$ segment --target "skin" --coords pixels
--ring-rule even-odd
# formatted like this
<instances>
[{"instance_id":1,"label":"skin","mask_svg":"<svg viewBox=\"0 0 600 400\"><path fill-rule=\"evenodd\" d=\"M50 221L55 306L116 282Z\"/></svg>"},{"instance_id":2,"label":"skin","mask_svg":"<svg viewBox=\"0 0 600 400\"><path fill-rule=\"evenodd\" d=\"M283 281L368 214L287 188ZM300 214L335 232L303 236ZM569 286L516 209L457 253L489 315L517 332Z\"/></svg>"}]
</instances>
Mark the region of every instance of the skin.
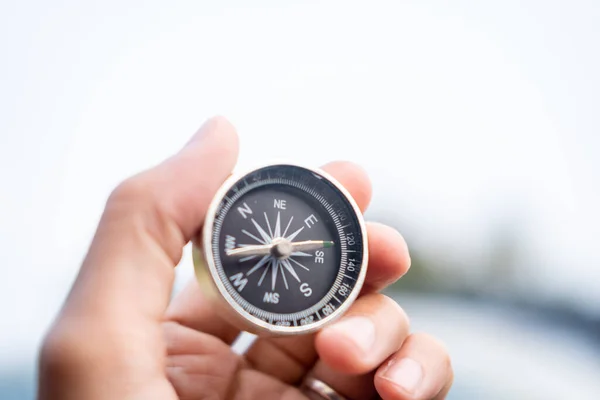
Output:
<instances>
[{"instance_id":1,"label":"skin","mask_svg":"<svg viewBox=\"0 0 600 400\"><path fill-rule=\"evenodd\" d=\"M171 302L170 297L175 267L181 258L183 246L200 231L206 210L216 190L231 172L237 160L238 139L234 128L224 118L216 117L208 121L179 153L157 166L125 181L111 194L86 258L64 306L46 337L40 353L38 398L43 400L66 399L305 399L318 397L299 388L306 375L316 377L351 399L383 398L387 400L444 399L451 386L453 375L448 353L441 343L427 334L411 333L408 318L399 305L378 292L408 272L410 259L406 243L396 230L381 224L368 223L370 262L363 292L344 317L315 335L279 338L259 338L244 356L233 354L229 346L239 331L218 313L205 298L194 280ZM371 184L362 168L347 162L334 162L323 167L347 188L364 212L371 198ZM390 374L394 366L412 366L403 373ZM368 338L369 347L360 344L360 336ZM357 325L366 323L370 329L356 329Z\"/></svg>"}]
</instances>

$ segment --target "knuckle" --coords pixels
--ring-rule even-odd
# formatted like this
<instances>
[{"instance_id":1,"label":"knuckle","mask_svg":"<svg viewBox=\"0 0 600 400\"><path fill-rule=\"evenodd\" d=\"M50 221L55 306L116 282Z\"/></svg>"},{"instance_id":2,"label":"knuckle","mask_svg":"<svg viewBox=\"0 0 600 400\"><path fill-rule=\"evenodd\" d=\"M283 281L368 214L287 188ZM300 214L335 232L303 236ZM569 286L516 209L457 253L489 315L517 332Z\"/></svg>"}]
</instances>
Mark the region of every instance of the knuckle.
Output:
<instances>
[{"instance_id":1,"label":"knuckle","mask_svg":"<svg viewBox=\"0 0 600 400\"><path fill-rule=\"evenodd\" d=\"M390 297L386 295L381 295L382 308L387 313L385 314L392 313L398 317L399 323L408 327L410 326L410 318L406 312L395 300Z\"/></svg>"},{"instance_id":2,"label":"knuckle","mask_svg":"<svg viewBox=\"0 0 600 400\"><path fill-rule=\"evenodd\" d=\"M149 186L142 175L136 175L125 180L118 185L112 192L109 197L108 202L109 205L116 205L126 203L139 202L147 198L151 193Z\"/></svg>"},{"instance_id":3,"label":"knuckle","mask_svg":"<svg viewBox=\"0 0 600 400\"><path fill-rule=\"evenodd\" d=\"M160 193L161 182L152 174L144 172L127 179L120 183L111 193L107 201L105 209L105 214L112 216L116 216L120 219L126 216L129 220L138 216L164 217L170 213L169 200L169 196Z\"/></svg>"},{"instance_id":4,"label":"knuckle","mask_svg":"<svg viewBox=\"0 0 600 400\"><path fill-rule=\"evenodd\" d=\"M410 319L408 315L405 311L395 300L388 296L380 293L374 293L365 295L360 298L360 303L356 310L358 314L368 314L376 317L376 320L385 321L386 325L392 324L388 326L401 327L400 331L406 334L410 329Z\"/></svg>"},{"instance_id":5,"label":"knuckle","mask_svg":"<svg viewBox=\"0 0 600 400\"><path fill-rule=\"evenodd\" d=\"M424 332L416 332L412 334L412 340L421 345L425 345L429 348L434 348L437 350L441 350L446 352L446 347L444 343L434 336L428 333Z\"/></svg>"}]
</instances>

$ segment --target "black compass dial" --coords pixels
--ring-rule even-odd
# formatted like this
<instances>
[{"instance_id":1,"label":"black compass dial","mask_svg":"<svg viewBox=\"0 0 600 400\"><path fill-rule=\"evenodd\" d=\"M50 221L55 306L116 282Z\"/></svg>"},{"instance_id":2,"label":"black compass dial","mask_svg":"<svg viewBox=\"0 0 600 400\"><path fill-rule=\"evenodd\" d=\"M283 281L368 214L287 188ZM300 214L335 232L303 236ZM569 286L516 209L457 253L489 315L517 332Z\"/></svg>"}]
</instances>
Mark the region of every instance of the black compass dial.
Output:
<instances>
[{"instance_id":1,"label":"black compass dial","mask_svg":"<svg viewBox=\"0 0 600 400\"><path fill-rule=\"evenodd\" d=\"M231 300L251 315L271 324L281 326L297 326L310 325L334 313L347 299L355 287L361 271L364 250L361 226L355 210L340 189L326 178L310 170L290 165L273 165L255 171L238 180L223 197L217 209L211 241L213 258L218 275Z\"/></svg>"}]
</instances>

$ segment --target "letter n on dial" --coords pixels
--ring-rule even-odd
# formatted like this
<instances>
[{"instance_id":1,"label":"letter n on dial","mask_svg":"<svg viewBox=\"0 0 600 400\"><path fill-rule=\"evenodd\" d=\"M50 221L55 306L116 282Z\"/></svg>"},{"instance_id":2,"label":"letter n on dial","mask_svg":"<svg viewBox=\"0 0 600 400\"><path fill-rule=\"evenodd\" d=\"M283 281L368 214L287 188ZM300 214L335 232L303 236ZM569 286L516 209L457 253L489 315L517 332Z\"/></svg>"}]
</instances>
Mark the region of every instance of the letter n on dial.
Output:
<instances>
[{"instance_id":1,"label":"letter n on dial","mask_svg":"<svg viewBox=\"0 0 600 400\"><path fill-rule=\"evenodd\" d=\"M333 313L343 304L356 284L362 267L361 263L364 252L362 238L363 231L362 220L357 216L355 208L336 185L311 170L291 165L272 165L251 173L235 182L223 197L211 225L210 252L218 276L226 290L229 299L251 315L276 326L297 326L315 323Z\"/></svg>"}]
</instances>

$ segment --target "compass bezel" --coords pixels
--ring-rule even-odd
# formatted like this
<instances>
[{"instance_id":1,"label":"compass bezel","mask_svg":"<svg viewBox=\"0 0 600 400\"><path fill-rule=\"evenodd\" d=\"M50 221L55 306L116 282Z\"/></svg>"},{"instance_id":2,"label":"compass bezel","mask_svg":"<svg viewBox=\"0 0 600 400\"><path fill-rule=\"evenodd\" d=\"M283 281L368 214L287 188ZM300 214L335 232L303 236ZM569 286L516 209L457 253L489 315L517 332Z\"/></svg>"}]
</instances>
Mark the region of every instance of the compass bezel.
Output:
<instances>
[{"instance_id":1,"label":"compass bezel","mask_svg":"<svg viewBox=\"0 0 600 400\"><path fill-rule=\"evenodd\" d=\"M236 319L236 325L247 331L258 334L279 335L292 335L305 334L317 331L342 316L355 300L360 292L363 285L368 265L368 242L365 222L360 209L348 191L333 177L325 171L290 162L272 162L263 164L232 174L219 188L209 206L202 231L201 248L194 248L194 265L197 279L205 287L207 277L214 295L225 307L231 311L230 315ZM353 287L344 302L329 315L307 325L295 326L286 326L274 325L251 314L242 307L231 295L220 278L212 250L212 240L215 221L219 205L223 202L225 196L240 180L256 171L265 167L290 166L304 169L325 179L334 186L345 199L354 213L360 230L363 250L360 265L360 270Z\"/></svg>"}]
</instances>

